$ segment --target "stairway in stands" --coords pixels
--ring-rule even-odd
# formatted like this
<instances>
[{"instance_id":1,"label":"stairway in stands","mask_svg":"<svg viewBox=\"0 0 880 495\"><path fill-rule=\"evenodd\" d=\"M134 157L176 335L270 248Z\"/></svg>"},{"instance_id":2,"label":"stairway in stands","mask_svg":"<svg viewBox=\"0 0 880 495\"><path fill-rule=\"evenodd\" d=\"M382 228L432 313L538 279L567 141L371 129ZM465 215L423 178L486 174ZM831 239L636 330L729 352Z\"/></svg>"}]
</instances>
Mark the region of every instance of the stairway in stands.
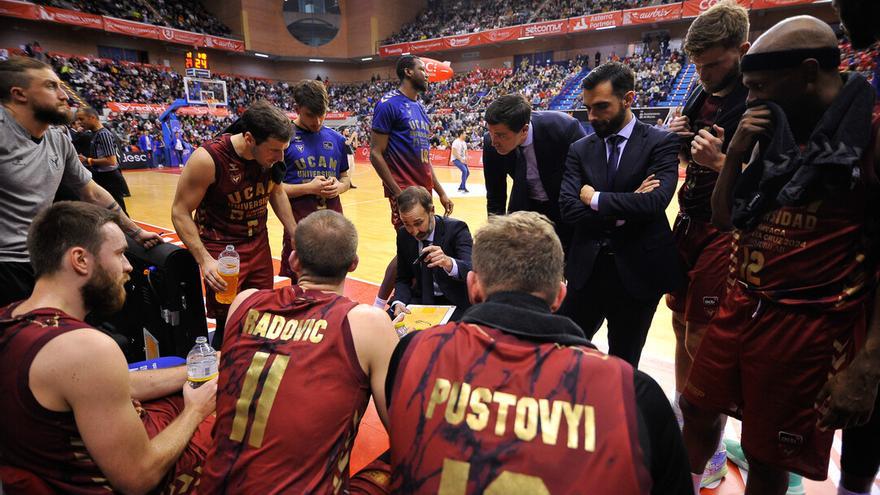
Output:
<instances>
[{"instance_id":1,"label":"stairway in stands","mask_svg":"<svg viewBox=\"0 0 880 495\"><path fill-rule=\"evenodd\" d=\"M659 106L664 107L674 107L683 106L692 87L698 80L694 64L686 64L679 73L672 85L673 88L666 100L660 103Z\"/></svg>"},{"instance_id":2,"label":"stairway in stands","mask_svg":"<svg viewBox=\"0 0 880 495\"><path fill-rule=\"evenodd\" d=\"M585 67L578 74L571 78L563 87L559 94L551 100L550 106L550 110L569 110L577 108L581 105L581 84L583 80L590 71L590 69Z\"/></svg>"},{"instance_id":3,"label":"stairway in stands","mask_svg":"<svg viewBox=\"0 0 880 495\"><path fill-rule=\"evenodd\" d=\"M90 106L68 83L67 81L61 80L61 85L70 98L75 102L75 105L70 105L82 108Z\"/></svg>"}]
</instances>

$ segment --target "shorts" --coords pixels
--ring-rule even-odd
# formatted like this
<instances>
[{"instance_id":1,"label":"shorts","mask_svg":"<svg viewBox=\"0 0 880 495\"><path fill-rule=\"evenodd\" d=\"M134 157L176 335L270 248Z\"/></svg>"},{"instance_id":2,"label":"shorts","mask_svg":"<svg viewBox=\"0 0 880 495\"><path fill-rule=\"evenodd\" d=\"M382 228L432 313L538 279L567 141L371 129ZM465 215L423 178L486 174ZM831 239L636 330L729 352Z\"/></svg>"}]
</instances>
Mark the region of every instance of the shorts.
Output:
<instances>
[{"instance_id":1,"label":"shorts","mask_svg":"<svg viewBox=\"0 0 880 495\"><path fill-rule=\"evenodd\" d=\"M265 289L272 289L274 285L274 278L271 254L267 232L264 232L257 237L246 242L232 243L240 257L240 266L238 292L248 288ZM206 312L208 316L217 319L226 317L229 305L220 304L216 300L214 291L206 284L205 289ZM215 260L230 242L203 240L204 246Z\"/></svg>"},{"instance_id":2,"label":"shorts","mask_svg":"<svg viewBox=\"0 0 880 495\"><path fill-rule=\"evenodd\" d=\"M720 231L709 223L690 218L680 213L675 222L673 232L681 259L688 270L687 285L667 295L667 305L672 312L683 313L686 321L704 325L709 323L717 312L727 290L732 242L732 237L730 233Z\"/></svg>"},{"instance_id":3,"label":"shorts","mask_svg":"<svg viewBox=\"0 0 880 495\"><path fill-rule=\"evenodd\" d=\"M153 492L165 494L184 495L194 492L201 474L205 459L212 442L212 430L217 417L212 414L207 417L200 423L177 462L160 485L161 492ZM157 435L181 414L184 408L184 403L182 395L175 395L142 404L145 413L141 418L148 435L151 439Z\"/></svg>"},{"instance_id":4,"label":"shorts","mask_svg":"<svg viewBox=\"0 0 880 495\"><path fill-rule=\"evenodd\" d=\"M695 356L683 395L690 402L700 408L730 415L742 419L742 445L747 454L764 463L817 480L826 479L833 431L821 432L817 426L819 414L814 407L816 397L829 378L846 367L852 359L866 332L868 317L867 304L855 303L845 310L828 311L787 307L755 298L737 284L730 289L717 315L710 324Z\"/></svg>"},{"instance_id":5,"label":"shorts","mask_svg":"<svg viewBox=\"0 0 880 495\"><path fill-rule=\"evenodd\" d=\"M390 461L390 455L388 451L353 475L350 480L349 487L349 493L352 495L384 495L390 493L391 470Z\"/></svg>"},{"instance_id":6,"label":"shorts","mask_svg":"<svg viewBox=\"0 0 880 495\"><path fill-rule=\"evenodd\" d=\"M340 199L337 197L330 200L324 200L312 195L295 198L291 198L291 207L296 221L299 222L308 215L316 211L324 209L329 209L337 212L341 214L343 213ZM283 239L279 275L288 277L292 279L294 284L296 281L296 276L289 264L289 258L292 252L292 246L289 234L285 228Z\"/></svg>"},{"instance_id":7,"label":"shorts","mask_svg":"<svg viewBox=\"0 0 880 495\"><path fill-rule=\"evenodd\" d=\"M403 227L403 223L399 215L397 202L396 198L390 197L388 198L391 210L391 222L395 230L395 231Z\"/></svg>"}]
</instances>

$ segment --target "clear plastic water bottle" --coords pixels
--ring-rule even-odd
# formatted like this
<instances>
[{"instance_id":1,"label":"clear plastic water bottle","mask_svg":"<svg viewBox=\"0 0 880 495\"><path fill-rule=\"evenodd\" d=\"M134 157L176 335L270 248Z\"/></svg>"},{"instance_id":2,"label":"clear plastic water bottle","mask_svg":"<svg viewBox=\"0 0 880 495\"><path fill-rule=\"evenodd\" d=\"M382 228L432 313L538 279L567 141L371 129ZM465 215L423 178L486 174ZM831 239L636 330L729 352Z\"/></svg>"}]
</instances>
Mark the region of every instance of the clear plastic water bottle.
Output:
<instances>
[{"instance_id":1,"label":"clear plastic water bottle","mask_svg":"<svg viewBox=\"0 0 880 495\"><path fill-rule=\"evenodd\" d=\"M219 303L228 305L232 303L238 291L238 284L240 265L240 256L235 250L233 245L227 245L225 249L218 258L218 269L221 276L228 286L225 291L215 293L215 300Z\"/></svg>"},{"instance_id":2,"label":"clear plastic water bottle","mask_svg":"<svg viewBox=\"0 0 880 495\"><path fill-rule=\"evenodd\" d=\"M196 343L187 356L187 368L188 380L195 389L204 383L214 378L218 375L218 366L217 353L207 342L207 337L201 336L196 338Z\"/></svg>"},{"instance_id":3,"label":"clear plastic water bottle","mask_svg":"<svg viewBox=\"0 0 880 495\"><path fill-rule=\"evenodd\" d=\"M399 337L399 338L403 338L409 331L404 322L405 321L399 321L394 324L394 327L396 332Z\"/></svg>"}]
</instances>

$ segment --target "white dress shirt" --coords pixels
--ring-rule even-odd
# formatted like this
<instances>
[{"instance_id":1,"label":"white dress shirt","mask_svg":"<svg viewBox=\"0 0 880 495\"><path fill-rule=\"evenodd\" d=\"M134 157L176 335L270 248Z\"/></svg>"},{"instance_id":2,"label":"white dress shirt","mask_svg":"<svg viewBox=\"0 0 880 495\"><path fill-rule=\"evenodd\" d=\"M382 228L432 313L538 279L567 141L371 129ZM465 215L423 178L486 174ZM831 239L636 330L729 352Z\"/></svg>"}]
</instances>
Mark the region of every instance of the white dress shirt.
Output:
<instances>
[{"instance_id":1,"label":"white dress shirt","mask_svg":"<svg viewBox=\"0 0 880 495\"><path fill-rule=\"evenodd\" d=\"M632 114L630 120L616 135L623 138L618 145L619 157L617 166L619 169L620 158L622 158L624 150L630 138L637 118ZM600 192L596 191L593 195L591 199L590 205L593 210L598 211L599 209L599 200ZM608 138L603 139L605 143L606 159L607 161L610 157L610 150L608 144ZM623 221L618 221L618 225L622 225Z\"/></svg>"}]
</instances>

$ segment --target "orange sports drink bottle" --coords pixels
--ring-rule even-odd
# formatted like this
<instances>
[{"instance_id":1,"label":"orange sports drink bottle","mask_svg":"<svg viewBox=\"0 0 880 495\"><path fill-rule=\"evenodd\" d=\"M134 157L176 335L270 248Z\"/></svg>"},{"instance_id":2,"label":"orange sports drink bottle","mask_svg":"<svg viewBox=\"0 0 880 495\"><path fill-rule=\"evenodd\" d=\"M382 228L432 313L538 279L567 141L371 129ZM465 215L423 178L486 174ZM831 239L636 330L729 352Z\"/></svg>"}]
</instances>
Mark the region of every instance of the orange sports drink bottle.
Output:
<instances>
[{"instance_id":1,"label":"orange sports drink bottle","mask_svg":"<svg viewBox=\"0 0 880 495\"><path fill-rule=\"evenodd\" d=\"M218 259L218 269L222 279L226 282L227 286L224 291L215 293L215 298L218 303L225 304L231 304L238 292L238 282L240 266L240 258L233 245L227 245L225 249L220 255Z\"/></svg>"}]
</instances>

